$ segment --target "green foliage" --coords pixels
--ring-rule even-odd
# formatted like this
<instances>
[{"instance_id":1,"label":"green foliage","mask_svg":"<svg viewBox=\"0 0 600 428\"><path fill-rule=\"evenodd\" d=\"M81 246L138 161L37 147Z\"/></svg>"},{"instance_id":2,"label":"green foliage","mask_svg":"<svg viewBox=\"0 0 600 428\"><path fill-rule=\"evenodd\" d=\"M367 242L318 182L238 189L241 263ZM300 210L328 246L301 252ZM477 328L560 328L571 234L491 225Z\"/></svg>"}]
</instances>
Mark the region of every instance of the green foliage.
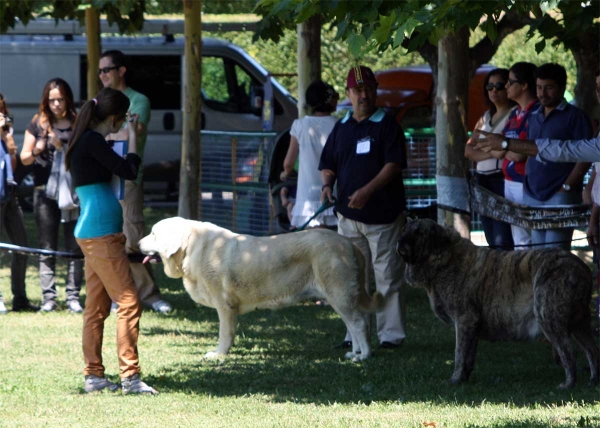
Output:
<instances>
[{"instance_id":1,"label":"green foliage","mask_svg":"<svg viewBox=\"0 0 600 428\"><path fill-rule=\"evenodd\" d=\"M214 37L229 40L241 47L272 73L297 74L297 34L295 29L284 31L278 43L268 40L252 41L252 32L203 32L203 37ZM336 28L323 27L321 41L322 79L332 84L344 99L345 78L349 68L355 63L346 45L335 39ZM382 53L376 52L369 53L363 57L362 63L369 66L375 71L414 64L423 64L424 60L417 52L407 53L404 48L394 50L388 50ZM275 77L297 98L298 77L280 77Z\"/></svg>"},{"instance_id":2,"label":"green foliage","mask_svg":"<svg viewBox=\"0 0 600 428\"><path fill-rule=\"evenodd\" d=\"M26 24L34 18L32 11L41 3L47 3L34 0L4 0L0 2L0 34L5 33L9 27L13 29L18 19L19 20Z\"/></svg>"},{"instance_id":3,"label":"green foliage","mask_svg":"<svg viewBox=\"0 0 600 428\"><path fill-rule=\"evenodd\" d=\"M202 0L202 12L208 14L238 14L251 13L256 3L256 0ZM183 0L146 0L146 12L151 15L174 14L183 14Z\"/></svg>"},{"instance_id":4,"label":"green foliage","mask_svg":"<svg viewBox=\"0 0 600 428\"><path fill-rule=\"evenodd\" d=\"M575 61L571 52L562 45L554 45L555 39L547 40L547 44L542 51L537 52L538 43L545 40L539 36L535 36L531 39L527 39L528 28L527 27L513 33L505 39L491 61L494 65L504 68L509 68L513 64L520 61L532 62L538 66L550 62L561 64L567 69L567 90L573 94L575 86L577 82L577 67Z\"/></svg>"},{"instance_id":5,"label":"green foliage","mask_svg":"<svg viewBox=\"0 0 600 428\"><path fill-rule=\"evenodd\" d=\"M497 25L502 13L510 11L526 14L533 12L536 18L530 28L528 38L538 34L547 39L556 37L569 48L576 47L581 33L598 26L596 21L600 13L600 0L593 0L583 3L565 0L500 0L496 1L478 0L460 0L358 1L339 1L291 0L260 0L255 10L265 18L260 22L256 37L278 41L286 28L291 28L314 14L321 13L324 17L324 22L329 22L337 29L336 38L344 41L349 45L351 54L358 59L374 49L383 51L390 47L395 48L404 42L408 51L414 51L428 41L435 45L445 33L454 32L466 26L473 30L479 28L493 41L498 35ZM538 42L538 52L544 49L545 43ZM413 34L412 40L405 40Z\"/></svg>"},{"instance_id":6,"label":"green foliage","mask_svg":"<svg viewBox=\"0 0 600 428\"><path fill-rule=\"evenodd\" d=\"M53 18L57 21L68 19L78 19L82 24L85 20L85 10L90 7L95 7L100 13L105 15L110 24L116 23L121 33L133 33L140 30L143 26L145 7L145 0L47 0L43 1L29 0L9 0L0 2L0 33L5 33L9 28L14 28L17 19L26 24L36 16Z\"/></svg>"}]
</instances>

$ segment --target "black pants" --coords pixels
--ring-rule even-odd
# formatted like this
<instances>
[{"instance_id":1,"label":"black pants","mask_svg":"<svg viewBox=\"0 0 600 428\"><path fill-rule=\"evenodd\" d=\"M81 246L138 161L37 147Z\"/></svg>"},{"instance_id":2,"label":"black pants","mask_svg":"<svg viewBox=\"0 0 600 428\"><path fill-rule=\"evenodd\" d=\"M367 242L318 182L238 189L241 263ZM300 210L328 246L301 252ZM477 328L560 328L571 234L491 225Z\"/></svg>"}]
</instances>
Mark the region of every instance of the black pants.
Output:
<instances>
[{"instance_id":1,"label":"black pants","mask_svg":"<svg viewBox=\"0 0 600 428\"><path fill-rule=\"evenodd\" d=\"M45 188L35 188L34 193L34 207L35 219L38 231L39 248L56 251L58 247L58 233L61 222L61 213L57 201L46 197ZM41 255L39 259L39 274L44 304L49 301L55 302L57 297L55 274L56 257ZM66 301L78 300L83 277L83 260L69 259L66 282ZM82 253L74 237L74 232L76 221L63 222L64 241L66 251Z\"/></svg>"},{"instance_id":2,"label":"black pants","mask_svg":"<svg viewBox=\"0 0 600 428\"><path fill-rule=\"evenodd\" d=\"M0 203L0 231L5 230L11 243L20 246L28 247L23 213L18 201L17 194L17 188L13 186L8 186L7 189L9 196L5 201ZM27 256L22 254L13 253L11 265L11 290L13 294L13 309L25 307L30 303L26 295L25 280L27 260Z\"/></svg>"},{"instance_id":3,"label":"black pants","mask_svg":"<svg viewBox=\"0 0 600 428\"><path fill-rule=\"evenodd\" d=\"M490 247L505 250L514 250L514 245L510 224L492 219L487 217L481 216L481 221L486 239ZM504 174L501 172L488 175L480 174L476 175L478 184L488 190L503 197L504 195Z\"/></svg>"}]
</instances>

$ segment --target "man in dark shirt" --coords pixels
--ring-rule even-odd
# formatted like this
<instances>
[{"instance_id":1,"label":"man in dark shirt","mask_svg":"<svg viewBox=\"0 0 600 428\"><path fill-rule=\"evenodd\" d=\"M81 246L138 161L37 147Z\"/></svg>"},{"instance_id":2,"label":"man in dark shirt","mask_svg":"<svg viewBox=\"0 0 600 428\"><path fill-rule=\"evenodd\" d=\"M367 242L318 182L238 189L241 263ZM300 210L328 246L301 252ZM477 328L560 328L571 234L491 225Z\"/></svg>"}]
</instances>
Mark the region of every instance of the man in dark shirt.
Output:
<instances>
[{"instance_id":1,"label":"man in dark shirt","mask_svg":"<svg viewBox=\"0 0 600 428\"><path fill-rule=\"evenodd\" d=\"M406 166L405 142L404 133L395 120L376 107L377 82L371 68L357 65L348 72L346 93L353 107L344 118L337 122L328 139L322 153L319 168L322 174L323 186L321 199L333 199L333 186L337 181L337 198L336 210L339 218L338 233L349 238L359 246L367 261L366 276L366 287L369 283L369 273L374 269L376 288L385 296L385 308L377 314L377 334L382 348L398 348L405 338L405 326L404 317L405 295L402 277L403 267L394 249L403 227L406 203L401 172ZM349 332L340 347L351 347L351 337Z\"/></svg>"}]
</instances>

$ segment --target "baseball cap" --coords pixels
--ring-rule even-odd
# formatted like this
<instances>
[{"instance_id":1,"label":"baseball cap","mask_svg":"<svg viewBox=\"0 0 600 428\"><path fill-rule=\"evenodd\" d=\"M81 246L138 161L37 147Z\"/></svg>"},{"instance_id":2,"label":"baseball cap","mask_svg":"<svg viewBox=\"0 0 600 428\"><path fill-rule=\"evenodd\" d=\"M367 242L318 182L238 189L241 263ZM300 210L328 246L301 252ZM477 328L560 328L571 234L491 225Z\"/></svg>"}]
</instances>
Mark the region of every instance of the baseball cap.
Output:
<instances>
[{"instance_id":1,"label":"baseball cap","mask_svg":"<svg viewBox=\"0 0 600 428\"><path fill-rule=\"evenodd\" d=\"M360 85L367 84L378 85L374 74L371 69L365 66L355 66L348 71L347 81L346 88L352 88Z\"/></svg>"}]
</instances>

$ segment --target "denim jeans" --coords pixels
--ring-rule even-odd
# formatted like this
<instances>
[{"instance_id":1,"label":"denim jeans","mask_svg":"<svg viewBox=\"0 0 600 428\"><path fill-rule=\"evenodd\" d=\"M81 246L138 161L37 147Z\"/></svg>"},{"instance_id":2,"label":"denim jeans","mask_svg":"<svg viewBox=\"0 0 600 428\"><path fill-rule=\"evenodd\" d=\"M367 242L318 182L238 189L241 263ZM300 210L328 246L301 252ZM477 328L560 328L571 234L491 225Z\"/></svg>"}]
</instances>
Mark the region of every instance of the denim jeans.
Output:
<instances>
[{"instance_id":1,"label":"denim jeans","mask_svg":"<svg viewBox=\"0 0 600 428\"><path fill-rule=\"evenodd\" d=\"M544 229L532 230L532 242L535 248L551 248L555 247L562 248L568 251L571 251L571 242L574 228L557 228L555 229ZM572 190L568 191L559 191L546 201L540 201L535 199L524 191L523 200L525 205L533 207L547 206L566 205L579 204L582 200L580 192Z\"/></svg>"},{"instance_id":2,"label":"denim jeans","mask_svg":"<svg viewBox=\"0 0 600 428\"><path fill-rule=\"evenodd\" d=\"M58 246L58 233L61 221L61 213L57 201L46 197L45 188L37 187L34 191L34 211L40 249L52 250L56 251ZM39 259L39 274L42 291L43 303L50 301L56 302L57 295L55 273L56 257L41 255ZM69 259L66 280L66 301L78 300L83 277L83 260ZM81 251L74 237L74 232L76 221L63 222L65 250L81 254Z\"/></svg>"},{"instance_id":3,"label":"denim jeans","mask_svg":"<svg viewBox=\"0 0 600 428\"><path fill-rule=\"evenodd\" d=\"M511 228L510 224L487 217L481 215L481 222L488 245L492 248L503 250L513 250L514 245ZM484 188L500 196L504 196L504 186L505 182L503 172L488 175L480 174L476 175L478 184Z\"/></svg>"},{"instance_id":4,"label":"denim jeans","mask_svg":"<svg viewBox=\"0 0 600 428\"><path fill-rule=\"evenodd\" d=\"M16 187L10 186L6 189L10 192L9 198L0 204L0 231L5 230L11 243L20 246L28 246L24 222L24 218L23 213L19 204L16 192ZM13 308L26 307L29 301L26 295L25 275L26 275L27 256L22 254L13 253L11 265L11 290L13 294Z\"/></svg>"}]
</instances>

